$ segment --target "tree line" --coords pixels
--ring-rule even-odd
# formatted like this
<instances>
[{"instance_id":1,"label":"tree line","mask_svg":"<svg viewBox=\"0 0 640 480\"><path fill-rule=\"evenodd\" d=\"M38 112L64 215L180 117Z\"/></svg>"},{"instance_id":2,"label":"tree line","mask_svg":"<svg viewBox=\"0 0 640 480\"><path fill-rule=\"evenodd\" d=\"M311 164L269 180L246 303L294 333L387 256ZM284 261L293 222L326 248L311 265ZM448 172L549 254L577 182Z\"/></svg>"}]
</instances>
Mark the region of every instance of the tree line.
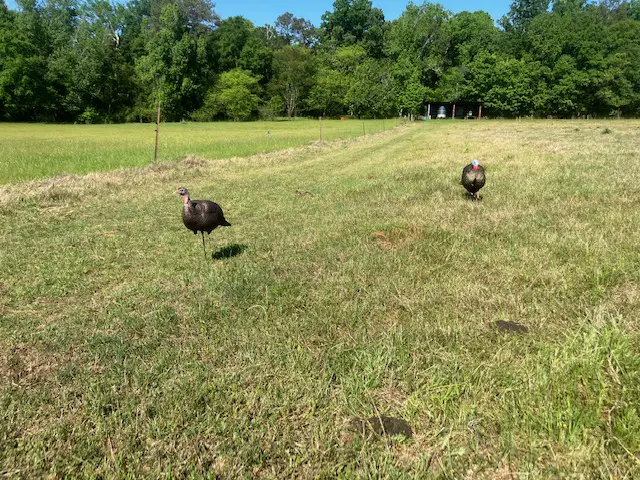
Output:
<instances>
[{"instance_id":1,"label":"tree line","mask_svg":"<svg viewBox=\"0 0 640 480\"><path fill-rule=\"evenodd\" d=\"M132 0L125 4L101 0L18 0L19 9L11 10L0 0L0 121L105 122L153 121L156 104L161 103L164 120L243 120L281 116L330 116L349 115L366 118L425 113L426 102L481 102L495 116L548 115L567 117L590 115L638 116L640 112L640 0L514 0L507 15L496 22L484 11L451 13L438 3L408 4L399 18L389 22L370 0L336 0L319 25L285 12L271 25L257 26L242 16L220 19L211 0Z\"/></svg>"}]
</instances>

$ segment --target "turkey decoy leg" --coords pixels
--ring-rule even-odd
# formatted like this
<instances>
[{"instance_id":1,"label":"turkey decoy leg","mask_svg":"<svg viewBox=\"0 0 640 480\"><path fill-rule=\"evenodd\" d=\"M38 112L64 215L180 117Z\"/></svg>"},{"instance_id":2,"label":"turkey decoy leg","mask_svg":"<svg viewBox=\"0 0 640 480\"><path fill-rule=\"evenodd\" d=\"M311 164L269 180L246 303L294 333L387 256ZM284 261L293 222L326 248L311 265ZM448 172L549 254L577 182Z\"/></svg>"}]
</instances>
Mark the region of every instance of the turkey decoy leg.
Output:
<instances>
[{"instance_id":1,"label":"turkey decoy leg","mask_svg":"<svg viewBox=\"0 0 640 480\"><path fill-rule=\"evenodd\" d=\"M208 234L208 242L212 256L213 259L214 253L214 248L211 243L212 242L210 234Z\"/></svg>"},{"instance_id":2,"label":"turkey decoy leg","mask_svg":"<svg viewBox=\"0 0 640 480\"><path fill-rule=\"evenodd\" d=\"M203 249L205 257L205 259L207 258L206 251L204 236L204 231L201 231L202 239Z\"/></svg>"}]
</instances>

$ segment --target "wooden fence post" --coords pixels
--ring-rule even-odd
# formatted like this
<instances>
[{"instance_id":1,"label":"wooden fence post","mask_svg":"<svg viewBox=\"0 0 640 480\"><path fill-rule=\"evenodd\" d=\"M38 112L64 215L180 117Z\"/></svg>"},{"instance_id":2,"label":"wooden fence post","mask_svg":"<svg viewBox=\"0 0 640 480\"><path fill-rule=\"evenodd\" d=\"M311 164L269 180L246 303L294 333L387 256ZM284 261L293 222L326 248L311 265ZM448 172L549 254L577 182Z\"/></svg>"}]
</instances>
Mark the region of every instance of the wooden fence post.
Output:
<instances>
[{"instance_id":1,"label":"wooden fence post","mask_svg":"<svg viewBox=\"0 0 640 480\"><path fill-rule=\"evenodd\" d=\"M157 161L158 152L159 134L160 119L161 111L161 106L160 101L158 101L157 108L157 114L156 131L155 142L154 159L154 163L158 162Z\"/></svg>"}]
</instances>

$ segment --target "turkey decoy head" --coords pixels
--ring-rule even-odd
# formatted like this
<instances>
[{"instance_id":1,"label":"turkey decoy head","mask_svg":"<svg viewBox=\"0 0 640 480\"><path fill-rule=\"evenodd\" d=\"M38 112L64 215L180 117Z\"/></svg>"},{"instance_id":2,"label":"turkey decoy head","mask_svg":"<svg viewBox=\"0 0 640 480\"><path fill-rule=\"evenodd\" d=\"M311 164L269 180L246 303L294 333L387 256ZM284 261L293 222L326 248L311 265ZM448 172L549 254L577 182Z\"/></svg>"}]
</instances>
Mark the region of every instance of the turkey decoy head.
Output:
<instances>
[{"instance_id":1,"label":"turkey decoy head","mask_svg":"<svg viewBox=\"0 0 640 480\"><path fill-rule=\"evenodd\" d=\"M189 193L187 189L183 187L179 187L177 190L177 192L180 196L184 198L189 196Z\"/></svg>"}]
</instances>

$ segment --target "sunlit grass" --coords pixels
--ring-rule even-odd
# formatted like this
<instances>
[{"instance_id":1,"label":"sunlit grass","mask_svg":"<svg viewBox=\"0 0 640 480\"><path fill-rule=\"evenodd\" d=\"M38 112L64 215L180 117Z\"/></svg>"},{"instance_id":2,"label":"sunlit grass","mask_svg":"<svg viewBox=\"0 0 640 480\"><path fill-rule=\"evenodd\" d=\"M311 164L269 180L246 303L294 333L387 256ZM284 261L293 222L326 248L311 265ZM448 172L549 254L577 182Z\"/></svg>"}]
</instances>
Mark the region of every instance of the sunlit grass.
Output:
<instances>
[{"instance_id":1,"label":"sunlit grass","mask_svg":"<svg viewBox=\"0 0 640 480\"><path fill-rule=\"evenodd\" d=\"M8 477L181 478L466 478L470 479L551 478L640 478L640 329L639 183L631 180L640 165L640 122L542 121L527 122L463 121L414 124L384 134L240 159L209 161L196 157L152 167L0 186L0 472ZM208 250L237 252L230 258L204 261L199 239L182 226L177 186L187 186L195 197L219 201L233 227L213 231ZM350 427L352 420L376 415L400 416L411 424L414 434L411 440L362 437ZM488 178L481 203L469 202L458 184L462 167L475 157L485 166ZM497 330L497 320L525 325L527 333Z\"/></svg>"},{"instance_id":2,"label":"sunlit grass","mask_svg":"<svg viewBox=\"0 0 640 480\"><path fill-rule=\"evenodd\" d=\"M155 141L155 124L80 125L24 124L0 123L0 185L22 180L45 178L60 174L76 174L148 165L153 161ZM160 125L159 160L170 161L189 155L203 156L214 159L268 152L299 146L320 140L321 128L323 140L330 141L340 138L350 138L393 128L400 122L396 119L358 121L324 120L321 126L319 120L298 119L267 122L169 123Z\"/></svg>"}]
</instances>

